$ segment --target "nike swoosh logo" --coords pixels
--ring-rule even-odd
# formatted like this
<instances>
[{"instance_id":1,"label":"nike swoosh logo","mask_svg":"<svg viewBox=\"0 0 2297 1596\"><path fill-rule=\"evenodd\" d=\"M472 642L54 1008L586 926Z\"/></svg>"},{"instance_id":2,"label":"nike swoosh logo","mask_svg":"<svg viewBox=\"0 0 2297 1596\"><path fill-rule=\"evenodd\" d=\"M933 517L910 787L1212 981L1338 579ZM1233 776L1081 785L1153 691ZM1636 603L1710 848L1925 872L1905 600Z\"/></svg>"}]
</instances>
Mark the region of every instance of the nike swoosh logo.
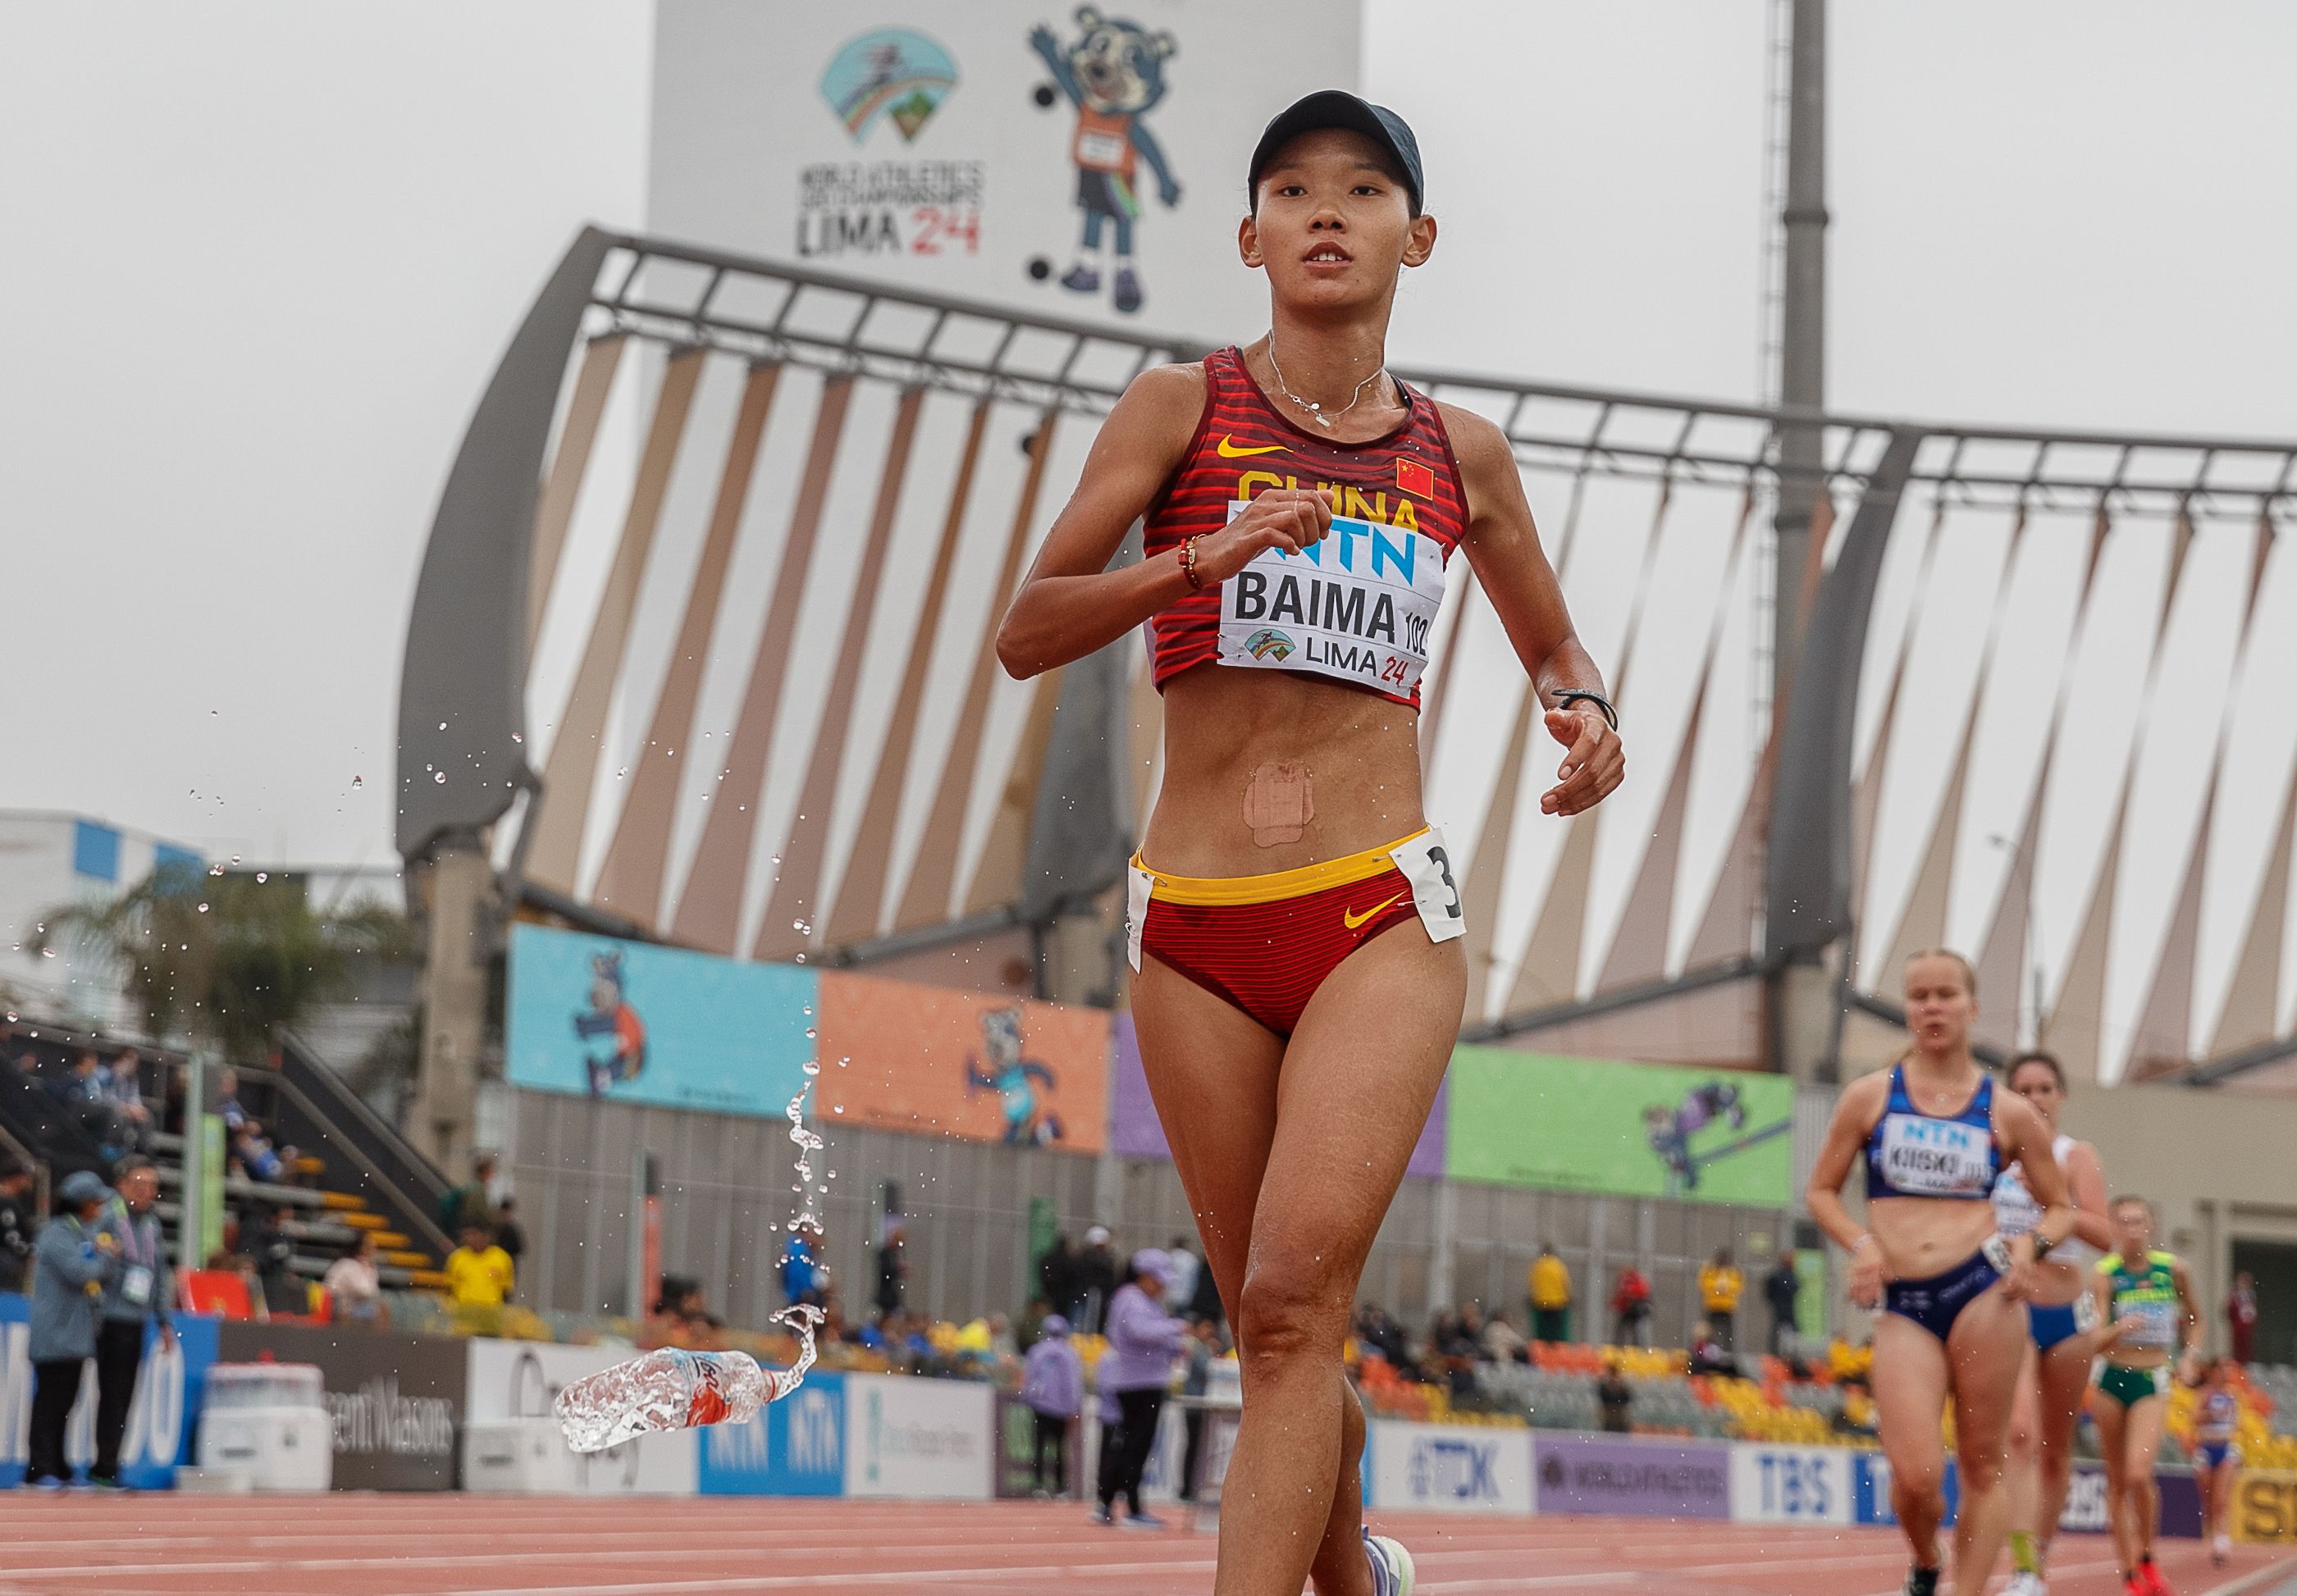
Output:
<instances>
[{"instance_id":1,"label":"nike swoosh logo","mask_svg":"<svg viewBox=\"0 0 2297 1596\"><path fill-rule=\"evenodd\" d=\"M1280 445L1245 447L1234 445L1232 435L1223 435L1216 447L1216 451L1220 457L1226 458L1242 458L1278 452L1288 452L1288 446Z\"/></svg>"},{"instance_id":2,"label":"nike swoosh logo","mask_svg":"<svg viewBox=\"0 0 2297 1596\"><path fill-rule=\"evenodd\" d=\"M1350 930L1357 929L1398 901L1404 895L1397 893L1360 915L1344 909L1343 917L1346 927Z\"/></svg>"}]
</instances>

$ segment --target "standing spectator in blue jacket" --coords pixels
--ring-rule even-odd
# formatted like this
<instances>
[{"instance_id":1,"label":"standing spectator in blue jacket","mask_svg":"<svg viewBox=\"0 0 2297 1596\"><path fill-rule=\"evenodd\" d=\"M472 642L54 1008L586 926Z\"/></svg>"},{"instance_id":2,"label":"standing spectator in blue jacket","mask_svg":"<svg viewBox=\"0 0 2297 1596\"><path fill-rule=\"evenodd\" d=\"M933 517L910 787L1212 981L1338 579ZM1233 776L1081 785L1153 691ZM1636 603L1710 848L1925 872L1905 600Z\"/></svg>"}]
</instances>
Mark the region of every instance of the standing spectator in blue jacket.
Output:
<instances>
[{"instance_id":1,"label":"standing spectator in blue jacket","mask_svg":"<svg viewBox=\"0 0 2297 1596\"><path fill-rule=\"evenodd\" d=\"M1101 1471L1099 1522L1113 1521L1115 1498L1124 1495L1130 1510L1124 1522L1129 1528L1164 1528L1164 1521L1143 1510L1140 1492L1177 1356L1186 1335L1184 1321L1166 1314L1160 1305L1174 1272L1169 1256L1160 1249L1148 1248L1133 1255L1125 1279L1108 1301L1105 1332L1110 1348L1097 1368L1104 1394L1113 1393L1120 1412L1113 1467Z\"/></svg>"},{"instance_id":2,"label":"standing spectator in blue jacket","mask_svg":"<svg viewBox=\"0 0 2297 1596\"><path fill-rule=\"evenodd\" d=\"M780 1267L780 1281L786 1305L810 1304L819 1308L823 1301L824 1273L815 1256L811 1243L805 1232L794 1227L788 1234Z\"/></svg>"},{"instance_id":3,"label":"standing spectator in blue jacket","mask_svg":"<svg viewBox=\"0 0 2297 1596\"><path fill-rule=\"evenodd\" d=\"M156 1323L161 1347L172 1350L175 1336L169 1312L174 1284L159 1220L153 1209L158 1189L157 1172L148 1161L136 1160L116 1175L119 1195L102 1222L113 1244L119 1267L103 1287L95 1353L97 1382L96 1454L89 1474L92 1485L117 1486L120 1452L132 1398L144 1359L148 1327Z\"/></svg>"},{"instance_id":4,"label":"standing spectator in blue jacket","mask_svg":"<svg viewBox=\"0 0 2297 1596\"><path fill-rule=\"evenodd\" d=\"M1058 1312L1044 1316L1025 1362L1019 1399L1034 1415L1033 1485L1039 1498L1067 1494L1067 1438L1071 1426L1082 1411L1083 1373L1081 1356L1069 1338L1067 1320ZM1050 1486L1047 1483L1046 1459L1049 1446L1054 1458Z\"/></svg>"},{"instance_id":5,"label":"standing spectator in blue jacket","mask_svg":"<svg viewBox=\"0 0 2297 1596\"><path fill-rule=\"evenodd\" d=\"M29 1429L25 1485L60 1487L70 1479L63 1448L67 1422L78 1394L84 1362L94 1355L103 1294L121 1268L116 1239L100 1222L112 1193L99 1178L86 1170L68 1175L57 1192L61 1210L40 1230L36 1245L28 1353L36 1381Z\"/></svg>"}]
</instances>

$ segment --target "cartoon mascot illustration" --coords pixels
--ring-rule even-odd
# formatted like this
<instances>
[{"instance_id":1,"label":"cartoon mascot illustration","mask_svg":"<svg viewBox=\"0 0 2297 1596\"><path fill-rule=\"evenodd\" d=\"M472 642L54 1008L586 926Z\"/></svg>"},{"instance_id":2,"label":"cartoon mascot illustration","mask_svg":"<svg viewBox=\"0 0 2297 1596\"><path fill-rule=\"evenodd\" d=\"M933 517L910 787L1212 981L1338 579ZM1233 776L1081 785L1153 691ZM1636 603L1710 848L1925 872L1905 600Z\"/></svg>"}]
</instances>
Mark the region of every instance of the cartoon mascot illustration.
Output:
<instances>
[{"instance_id":1,"label":"cartoon mascot illustration","mask_svg":"<svg viewBox=\"0 0 2297 1596\"><path fill-rule=\"evenodd\" d=\"M1744 1127L1746 1114L1737 1086L1719 1082L1708 1082L1692 1088L1675 1108L1659 1103L1647 1106L1642 1114L1647 1141L1667 1169L1667 1195L1680 1195L1697 1189L1700 1180L1699 1160L1692 1156L1689 1141L1693 1133L1719 1120L1734 1131Z\"/></svg>"},{"instance_id":2,"label":"cartoon mascot illustration","mask_svg":"<svg viewBox=\"0 0 2297 1596\"><path fill-rule=\"evenodd\" d=\"M1009 1146L1053 1145L1062 1140L1063 1128L1058 1116L1041 1105L1039 1088L1050 1092L1057 1085L1053 1072L1041 1061L1023 1057L1022 1015L1018 1007L1011 1006L984 1012L980 1018L986 1065L968 1056L965 1065L967 1094L976 1090L993 1090L999 1094L1005 1121L1002 1140Z\"/></svg>"},{"instance_id":3,"label":"cartoon mascot illustration","mask_svg":"<svg viewBox=\"0 0 2297 1596\"><path fill-rule=\"evenodd\" d=\"M593 957L588 1010L578 1011L573 1017L574 1033L583 1041L590 1094L601 1098L614 1085L636 1080L646 1064L646 1026L636 1010L625 999L622 952L602 952Z\"/></svg>"},{"instance_id":4,"label":"cartoon mascot illustration","mask_svg":"<svg viewBox=\"0 0 2297 1596\"><path fill-rule=\"evenodd\" d=\"M1081 243L1074 263L1060 283L1076 292L1098 292L1101 280L1098 261L1105 223L1114 222L1113 304L1122 313L1139 311L1144 297L1133 252L1133 226L1141 208L1135 186L1136 160L1145 161L1157 178L1158 197L1167 209L1178 204L1181 191L1157 140L1141 119L1166 94L1165 66L1176 47L1170 33L1149 33L1135 21L1105 16L1088 4L1074 13L1083 36L1065 48L1049 25L1033 28L1028 41L1079 114L1070 151L1077 174L1076 201L1083 214ZM1040 89L1041 103L1050 104L1050 93Z\"/></svg>"}]
</instances>

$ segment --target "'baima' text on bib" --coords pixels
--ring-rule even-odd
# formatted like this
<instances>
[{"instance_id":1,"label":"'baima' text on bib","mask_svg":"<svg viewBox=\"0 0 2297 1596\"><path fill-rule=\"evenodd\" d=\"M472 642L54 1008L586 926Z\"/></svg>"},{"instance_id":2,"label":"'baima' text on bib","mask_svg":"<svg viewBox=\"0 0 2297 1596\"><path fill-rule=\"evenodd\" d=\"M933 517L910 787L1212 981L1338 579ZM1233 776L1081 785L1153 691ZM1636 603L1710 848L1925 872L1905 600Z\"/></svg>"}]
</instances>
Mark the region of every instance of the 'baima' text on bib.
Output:
<instances>
[{"instance_id":1,"label":"'baima' text on bib","mask_svg":"<svg viewBox=\"0 0 2297 1596\"><path fill-rule=\"evenodd\" d=\"M1218 660L1223 665L1312 672L1406 699L1412 694L1428 661L1428 637L1443 603L1445 549L1427 534L1366 521L1335 517L1324 539L1299 553L1267 548L1222 585ZM1232 521L1249 501L1234 499L1229 508Z\"/></svg>"},{"instance_id":2,"label":"'baima' text on bib","mask_svg":"<svg viewBox=\"0 0 2297 1596\"><path fill-rule=\"evenodd\" d=\"M1973 1199L1988 1197L1995 1177L1989 1127L1920 1115L1890 1114L1880 1126L1881 1173L1898 1193L1912 1196Z\"/></svg>"}]
</instances>

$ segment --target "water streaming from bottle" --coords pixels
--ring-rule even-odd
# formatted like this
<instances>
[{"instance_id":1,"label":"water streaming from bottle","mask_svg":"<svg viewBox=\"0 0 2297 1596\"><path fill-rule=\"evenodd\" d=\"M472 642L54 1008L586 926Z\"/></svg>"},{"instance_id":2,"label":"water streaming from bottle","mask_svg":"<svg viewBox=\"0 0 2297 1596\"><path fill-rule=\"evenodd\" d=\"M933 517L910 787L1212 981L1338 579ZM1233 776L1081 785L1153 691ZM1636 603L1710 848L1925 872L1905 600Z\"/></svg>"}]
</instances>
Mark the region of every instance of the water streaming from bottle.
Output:
<instances>
[{"instance_id":1,"label":"water streaming from bottle","mask_svg":"<svg viewBox=\"0 0 2297 1596\"><path fill-rule=\"evenodd\" d=\"M569 1445L578 1452L599 1452L642 1434L718 1423L744 1423L769 1403L796 1390L817 1359L816 1330L825 1315L811 1303L787 1304L770 1317L790 1329L798 1340L798 1354L787 1370L764 1369L745 1352L698 1353L671 1347L650 1353L567 1385L554 1405ZM824 1227L814 1208L813 1156L824 1148L824 1139L806 1124L806 1105L821 1069L817 1057L802 1065L807 1080L786 1108L790 1139L798 1150L794 1164L800 1208L788 1228L793 1237L807 1231L818 1243Z\"/></svg>"}]
</instances>

